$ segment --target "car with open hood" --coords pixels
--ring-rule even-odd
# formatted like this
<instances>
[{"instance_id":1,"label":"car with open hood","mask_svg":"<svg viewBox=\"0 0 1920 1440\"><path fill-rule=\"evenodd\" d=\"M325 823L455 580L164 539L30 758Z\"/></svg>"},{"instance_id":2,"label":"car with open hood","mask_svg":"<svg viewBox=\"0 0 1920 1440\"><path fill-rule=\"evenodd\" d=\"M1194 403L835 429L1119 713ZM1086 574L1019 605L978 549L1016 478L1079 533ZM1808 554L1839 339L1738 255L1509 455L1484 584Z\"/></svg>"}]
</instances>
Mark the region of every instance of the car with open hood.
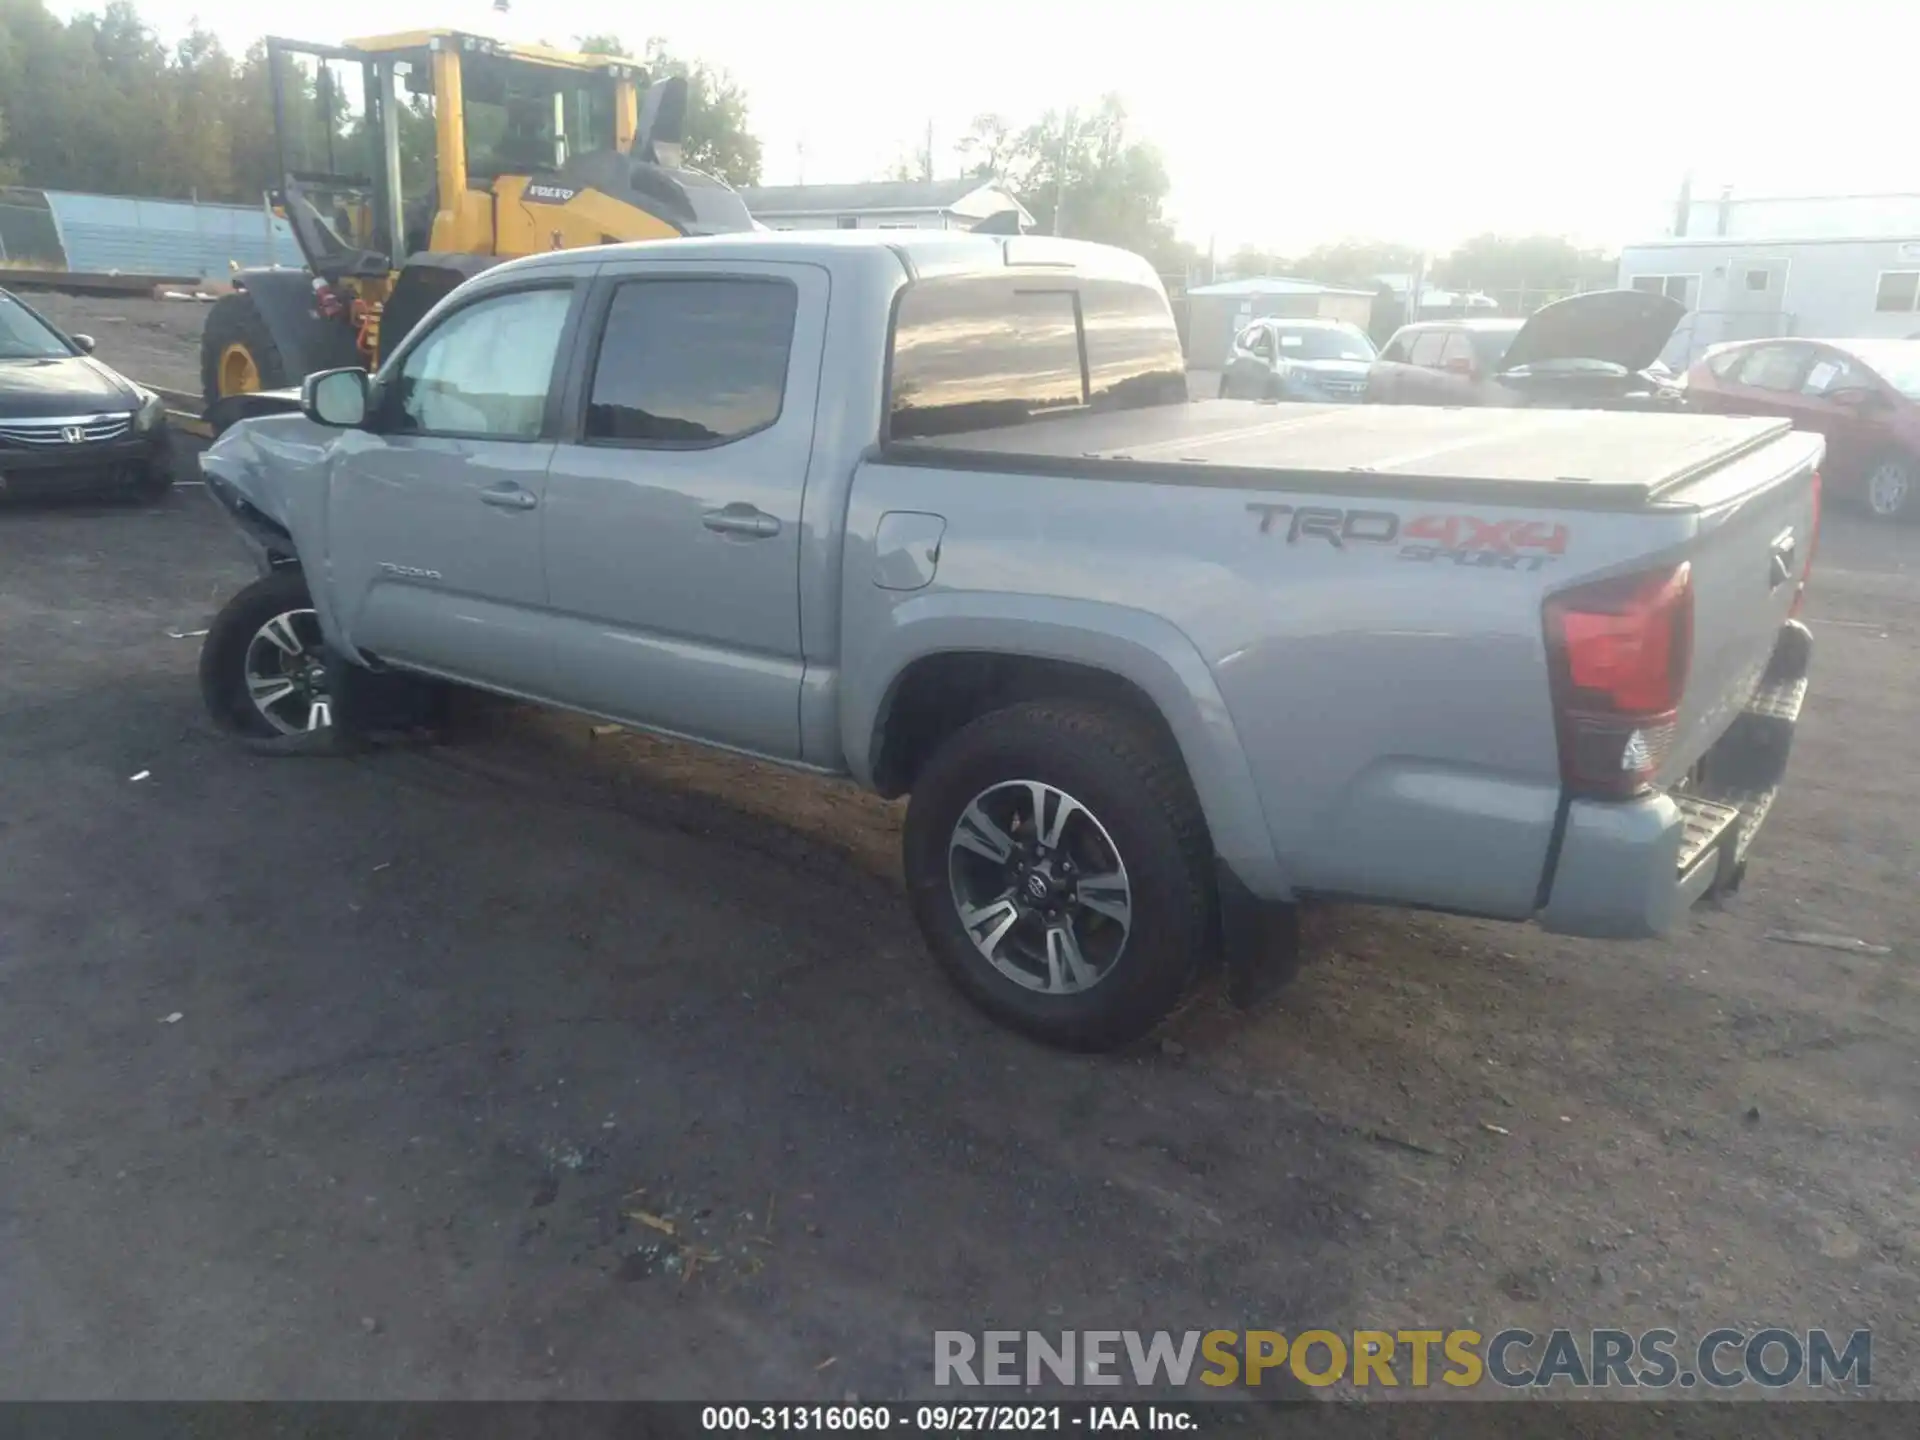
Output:
<instances>
[{"instance_id":1,"label":"car with open hood","mask_svg":"<svg viewBox=\"0 0 1920 1440\"><path fill-rule=\"evenodd\" d=\"M0 496L41 494L52 495L109 489L150 497L165 491L172 479L165 406L160 397L130 381L94 357L91 337L65 334L12 293L0 289Z\"/></svg>"},{"instance_id":2,"label":"car with open hood","mask_svg":"<svg viewBox=\"0 0 1920 1440\"><path fill-rule=\"evenodd\" d=\"M1369 373L1365 397L1371 403L1557 408L1676 409L1684 405L1685 389L1659 366L1659 355L1686 311L1672 298L1629 290L1606 290L1572 296L1546 306L1528 318L1460 319L1412 323L1396 332Z\"/></svg>"}]
</instances>

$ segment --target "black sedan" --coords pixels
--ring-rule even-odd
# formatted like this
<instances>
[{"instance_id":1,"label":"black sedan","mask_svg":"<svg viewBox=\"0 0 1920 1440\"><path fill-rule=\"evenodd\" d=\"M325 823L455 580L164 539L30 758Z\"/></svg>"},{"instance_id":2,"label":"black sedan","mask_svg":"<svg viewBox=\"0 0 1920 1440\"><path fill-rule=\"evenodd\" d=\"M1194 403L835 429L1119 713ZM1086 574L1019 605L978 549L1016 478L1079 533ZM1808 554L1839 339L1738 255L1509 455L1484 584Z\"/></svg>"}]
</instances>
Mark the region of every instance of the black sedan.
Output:
<instances>
[{"instance_id":1,"label":"black sedan","mask_svg":"<svg viewBox=\"0 0 1920 1440\"><path fill-rule=\"evenodd\" d=\"M164 401L92 357L93 340L85 336L66 336L16 296L0 289L0 495L53 495L110 488L150 499L164 492L172 481L170 446Z\"/></svg>"}]
</instances>

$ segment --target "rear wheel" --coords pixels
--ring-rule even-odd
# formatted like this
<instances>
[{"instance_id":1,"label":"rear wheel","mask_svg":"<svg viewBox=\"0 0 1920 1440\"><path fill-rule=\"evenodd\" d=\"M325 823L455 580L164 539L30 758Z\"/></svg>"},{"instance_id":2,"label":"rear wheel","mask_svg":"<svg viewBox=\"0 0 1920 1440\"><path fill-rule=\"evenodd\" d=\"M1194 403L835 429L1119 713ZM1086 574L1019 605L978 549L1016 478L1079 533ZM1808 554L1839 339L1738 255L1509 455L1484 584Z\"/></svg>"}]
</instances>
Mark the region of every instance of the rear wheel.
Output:
<instances>
[{"instance_id":1,"label":"rear wheel","mask_svg":"<svg viewBox=\"0 0 1920 1440\"><path fill-rule=\"evenodd\" d=\"M253 297L244 291L237 291L218 300L207 315L201 343L203 391L208 404L228 396L282 388L292 383L276 343Z\"/></svg>"},{"instance_id":2,"label":"rear wheel","mask_svg":"<svg viewBox=\"0 0 1920 1440\"><path fill-rule=\"evenodd\" d=\"M904 831L904 862L915 918L937 958L964 994L996 1019L1048 1043L1084 1050L1108 1049L1149 1033L1180 1002L1211 946L1215 901L1204 821L1177 754L1144 723L1120 711L1068 702L1031 702L996 711L969 724L944 744L917 778Z\"/></svg>"},{"instance_id":3,"label":"rear wheel","mask_svg":"<svg viewBox=\"0 0 1920 1440\"><path fill-rule=\"evenodd\" d=\"M1885 520L1911 520L1920 508L1920 501L1916 501L1916 485L1920 483L1914 462L1899 456L1887 456L1877 461L1868 468L1864 486L1864 494L1869 508L1875 516Z\"/></svg>"}]
</instances>

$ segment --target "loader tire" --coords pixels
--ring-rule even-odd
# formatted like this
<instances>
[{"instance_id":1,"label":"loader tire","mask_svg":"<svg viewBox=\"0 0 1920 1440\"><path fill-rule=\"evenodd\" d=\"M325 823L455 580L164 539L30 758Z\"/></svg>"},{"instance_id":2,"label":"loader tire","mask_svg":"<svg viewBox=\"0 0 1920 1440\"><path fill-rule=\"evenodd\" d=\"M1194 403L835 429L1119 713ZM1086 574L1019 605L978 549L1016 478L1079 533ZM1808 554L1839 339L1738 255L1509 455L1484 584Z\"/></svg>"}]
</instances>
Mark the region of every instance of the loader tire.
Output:
<instances>
[{"instance_id":1,"label":"loader tire","mask_svg":"<svg viewBox=\"0 0 1920 1440\"><path fill-rule=\"evenodd\" d=\"M253 297L242 290L219 298L208 313L202 335L201 356L203 391L207 405L229 395L283 388L293 383L278 347Z\"/></svg>"}]
</instances>

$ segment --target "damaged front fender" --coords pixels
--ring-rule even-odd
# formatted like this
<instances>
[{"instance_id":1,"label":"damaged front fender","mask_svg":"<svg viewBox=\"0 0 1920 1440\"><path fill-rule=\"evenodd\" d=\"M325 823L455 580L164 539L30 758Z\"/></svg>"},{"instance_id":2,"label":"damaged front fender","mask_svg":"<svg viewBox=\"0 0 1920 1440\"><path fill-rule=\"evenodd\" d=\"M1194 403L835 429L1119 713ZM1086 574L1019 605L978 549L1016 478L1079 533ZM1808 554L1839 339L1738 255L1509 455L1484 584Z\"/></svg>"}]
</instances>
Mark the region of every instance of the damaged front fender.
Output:
<instances>
[{"instance_id":1,"label":"damaged front fender","mask_svg":"<svg viewBox=\"0 0 1920 1440\"><path fill-rule=\"evenodd\" d=\"M337 652L353 656L335 616L324 577L327 546L328 491L334 439L339 434L295 414L276 414L241 420L226 426L200 458L206 488L233 524L262 574L285 568L300 568L306 573L312 601L324 635Z\"/></svg>"}]
</instances>

